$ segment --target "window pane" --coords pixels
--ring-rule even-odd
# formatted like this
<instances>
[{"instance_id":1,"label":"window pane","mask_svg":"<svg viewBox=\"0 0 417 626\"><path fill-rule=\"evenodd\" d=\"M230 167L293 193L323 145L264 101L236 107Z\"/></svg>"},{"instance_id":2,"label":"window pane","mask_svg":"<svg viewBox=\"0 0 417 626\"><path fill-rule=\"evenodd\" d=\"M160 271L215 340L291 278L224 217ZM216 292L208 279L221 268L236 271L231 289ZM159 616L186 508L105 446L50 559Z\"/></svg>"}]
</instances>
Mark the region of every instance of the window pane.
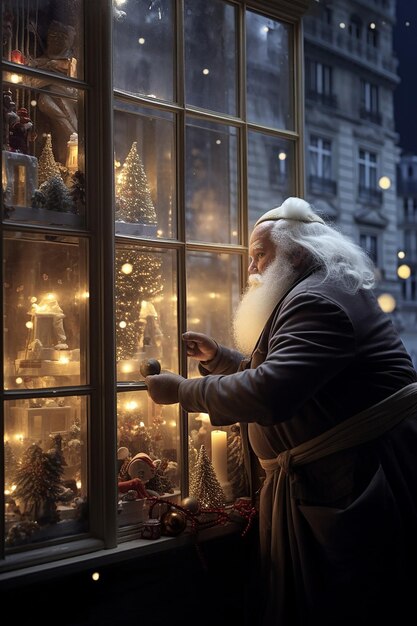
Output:
<instances>
[{"instance_id":1,"label":"window pane","mask_svg":"<svg viewBox=\"0 0 417 626\"><path fill-rule=\"evenodd\" d=\"M147 504L144 499L148 496L169 497L180 495L180 468L179 415L178 405L157 405L150 400L146 391L117 393L117 445L119 498L118 507L118 522L120 527L140 523L147 517ZM138 478L141 482L134 486L130 481ZM137 493L127 493L132 490Z\"/></svg>"},{"instance_id":2,"label":"window pane","mask_svg":"<svg viewBox=\"0 0 417 626\"><path fill-rule=\"evenodd\" d=\"M250 131L248 137L248 185L249 207L249 225L251 229L259 216L268 210L280 204L288 197L294 194L295 181L294 160L294 146L292 142L276 137Z\"/></svg>"},{"instance_id":3,"label":"window pane","mask_svg":"<svg viewBox=\"0 0 417 626\"><path fill-rule=\"evenodd\" d=\"M240 257L223 253L190 252L187 256L187 308L188 330L208 334L220 342L228 345L232 345L232 317L239 300L241 279L240 270ZM195 359L189 359L189 376L199 375Z\"/></svg>"},{"instance_id":4,"label":"window pane","mask_svg":"<svg viewBox=\"0 0 417 626\"><path fill-rule=\"evenodd\" d=\"M26 77L22 75L5 73L3 101L5 124L3 131L3 148L2 179L5 192L4 200L6 205L5 218L13 221L81 227L85 211L84 145L83 116L83 93L73 87L61 85L48 78Z\"/></svg>"},{"instance_id":5,"label":"window pane","mask_svg":"<svg viewBox=\"0 0 417 626\"><path fill-rule=\"evenodd\" d=\"M238 132L236 128L219 124L189 119L186 130L186 227L188 239L207 242L224 243L238 243L238 203L239 199L238 168Z\"/></svg>"},{"instance_id":6,"label":"window pane","mask_svg":"<svg viewBox=\"0 0 417 626\"><path fill-rule=\"evenodd\" d=\"M116 250L116 334L117 376L119 381L134 381L143 380L140 370L141 361L150 358L159 360L163 369L178 372L177 339L178 335L177 324L177 273L175 252L163 250L118 244Z\"/></svg>"},{"instance_id":7,"label":"window pane","mask_svg":"<svg viewBox=\"0 0 417 626\"><path fill-rule=\"evenodd\" d=\"M4 332L5 386L11 389L29 389L84 384L86 380L88 297L86 262L87 249L86 242L80 239L56 235L30 235L23 233L7 236L4 242L4 312L5 328Z\"/></svg>"},{"instance_id":8,"label":"window pane","mask_svg":"<svg viewBox=\"0 0 417 626\"><path fill-rule=\"evenodd\" d=\"M115 129L114 141L115 151L116 233L149 237L160 237L167 238L175 236L176 228L175 156L174 141L174 116L169 113L155 111L134 105L118 103L119 110L115 111L114 125Z\"/></svg>"},{"instance_id":9,"label":"window pane","mask_svg":"<svg viewBox=\"0 0 417 626\"><path fill-rule=\"evenodd\" d=\"M247 64L247 115L249 121L276 128L294 129L293 105L293 87L291 37L291 27L247 10L247 48L246 52Z\"/></svg>"},{"instance_id":10,"label":"window pane","mask_svg":"<svg viewBox=\"0 0 417 626\"><path fill-rule=\"evenodd\" d=\"M52 539L62 538L88 531L87 425L87 401L84 397L71 396L65 397L21 399L5 402L4 468L5 474L5 537L6 549L16 548Z\"/></svg>"},{"instance_id":11,"label":"window pane","mask_svg":"<svg viewBox=\"0 0 417 626\"><path fill-rule=\"evenodd\" d=\"M187 304L188 329L207 334L225 345L233 346L232 327L233 314L239 301L241 280L240 267L240 257L222 253L216 254L212 253L190 252L187 257L187 283L188 287ZM219 486L210 490L213 498L220 497L222 501L230 501L241 495L246 495L244 486L238 487L238 482L243 481L245 474L241 465L242 457L239 456L240 440L235 438L240 434L238 426L219 430L211 426L208 415L201 413L189 413L189 434L188 449L190 493L199 499L203 506L218 506L220 502L206 500L207 490L203 493L193 492L199 487L194 484L197 462L207 463L207 460L197 460L203 445L211 466L211 470L219 482ZM189 358L188 365L189 369L188 378L200 377L195 360ZM228 453L230 444L233 449L232 454Z\"/></svg>"},{"instance_id":12,"label":"window pane","mask_svg":"<svg viewBox=\"0 0 417 626\"><path fill-rule=\"evenodd\" d=\"M83 74L83 2L64 2L60 0L29 0L21 2L7 0L2 3L4 7L3 18L3 59L21 65L25 65L61 75L82 78Z\"/></svg>"},{"instance_id":13,"label":"window pane","mask_svg":"<svg viewBox=\"0 0 417 626\"><path fill-rule=\"evenodd\" d=\"M114 67L113 72L115 89L137 95L144 95L170 101L174 101L174 11L173 0L130 0L125 4L120 3L120 8L114 5L114 36L113 57Z\"/></svg>"},{"instance_id":14,"label":"window pane","mask_svg":"<svg viewBox=\"0 0 417 626\"><path fill-rule=\"evenodd\" d=\"M184 19L185 37L185 62L186 100L187 104L236 116L237 108L237 59L236 22L235 7L218 0L213 0L209 3L205 0L185 0L185 15Z\"/></svg>"}]
</instances>

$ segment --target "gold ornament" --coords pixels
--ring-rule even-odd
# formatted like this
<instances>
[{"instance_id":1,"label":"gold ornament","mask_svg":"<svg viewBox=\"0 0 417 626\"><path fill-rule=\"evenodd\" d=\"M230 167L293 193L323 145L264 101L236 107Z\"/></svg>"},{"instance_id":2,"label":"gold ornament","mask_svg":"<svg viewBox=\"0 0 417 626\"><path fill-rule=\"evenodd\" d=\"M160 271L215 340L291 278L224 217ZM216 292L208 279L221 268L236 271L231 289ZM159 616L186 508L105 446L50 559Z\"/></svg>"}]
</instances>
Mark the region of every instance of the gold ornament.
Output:
<instances>
[{"instance_id":1,"label":"gold ornament","mask_svg":"<svg viewBox=\"0 0 417 626\"><path fill-rule=\"evenodd\" d=\"M186 516L182 511L170 509L162 515L161 519L161 523L163 530L164 534L172 536L176 536L185 530L187 522Z\"/></svg>"},{"instance_id":2,"label":"gold ornament","mask_svg":"<svg viewBox=\"0 0 417 626\"><path fill-rule=\"evenodd\" d=\"M185 498L181 501L181 506L185 509L195 514L199 512L200 507L198 499L190 496Z\"/></svg>"}]
</instances>

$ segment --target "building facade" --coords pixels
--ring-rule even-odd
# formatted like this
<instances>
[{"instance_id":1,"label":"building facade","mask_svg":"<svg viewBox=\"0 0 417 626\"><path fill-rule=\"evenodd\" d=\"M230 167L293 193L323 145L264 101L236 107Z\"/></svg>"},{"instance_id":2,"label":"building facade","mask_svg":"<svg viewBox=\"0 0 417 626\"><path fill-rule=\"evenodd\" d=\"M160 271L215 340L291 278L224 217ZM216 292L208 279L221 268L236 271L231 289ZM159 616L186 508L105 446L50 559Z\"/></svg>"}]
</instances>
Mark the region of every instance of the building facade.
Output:
<instances>
[{"instance_id":1,"label":"building facade","mask_svg":"<svg viewBox=\"0 0 417 626\"><path fill-rule=\"evenodd\" d=\"M381 305L390 313L410 352L415 352L413 303L404 301L404 294L411 298L412 280L400 280L397 274L398 252L404 246L402 228L406 224L398 210L397 201L402 184L397 185L397 166L400 156L394 118L394 92L399 82L395 52L393 48L393 30L395 22L395 0L334 0L326 2L314 2L304 20L305 68L305 124L306 188L307 198L345 233L365 249L376 263L378 279L377 289Z\"/></svg>"}]
</instances>

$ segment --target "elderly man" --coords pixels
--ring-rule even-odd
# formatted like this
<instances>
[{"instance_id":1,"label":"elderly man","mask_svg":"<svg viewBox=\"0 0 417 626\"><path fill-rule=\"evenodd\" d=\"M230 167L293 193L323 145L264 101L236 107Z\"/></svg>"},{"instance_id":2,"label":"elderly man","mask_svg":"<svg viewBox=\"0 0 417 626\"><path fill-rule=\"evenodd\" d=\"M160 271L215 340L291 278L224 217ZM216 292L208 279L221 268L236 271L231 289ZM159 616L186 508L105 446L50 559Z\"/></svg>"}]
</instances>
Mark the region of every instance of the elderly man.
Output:
<instances>
[{"instance_id":1,"label":"elderly man","mask_svg":"<svg viewBox=\"0 0 417 626\"><path fill-rule=\"evenodd\" d=\"M260 493L259 524L265 598L260 599L264 626L365 624L375 626L388 623L405 623L406 608L417 581L417 375L412 362L389 318L381 310L372 291L374 280L373 264L361 249L326 223L300 198L288 198L282 205L260 217L250 239L249 285L233 319L237 350L227 349L205 335L189 332L184 334L188 355L200 361L201 378L189 379L170 373L145 378L149 394L156 403L167 404L179 402L186 411L208 413L213 425L229 425L239 421L247 440L247 466L252 477L260 474L255 465L259 462L265 477Z\"/></svg>"}]
</instances>

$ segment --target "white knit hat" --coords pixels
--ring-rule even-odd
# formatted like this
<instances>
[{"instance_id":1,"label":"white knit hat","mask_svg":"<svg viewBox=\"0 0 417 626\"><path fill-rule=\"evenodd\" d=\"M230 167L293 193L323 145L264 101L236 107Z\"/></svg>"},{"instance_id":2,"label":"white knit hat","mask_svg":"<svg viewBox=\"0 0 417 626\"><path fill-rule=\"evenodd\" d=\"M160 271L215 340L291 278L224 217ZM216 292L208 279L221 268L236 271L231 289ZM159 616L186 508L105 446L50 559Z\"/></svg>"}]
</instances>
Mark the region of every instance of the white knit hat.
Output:
<instances>
[{"instance_id":1,"label":"white knit hat","mask_svg":"<svg viewBox=\"0 0 417 626\"><path fill-rule=\"evenodd\" d=\"M325 224L324 220L312 211L311 207L307 202L300 198L294 197L289 197L281 205L270 210L260 217L255 224L256 226L263 222L271 220L275 221L283 219L299 221L307 223L314 222Z\"/></svg>"}]
</instances>

